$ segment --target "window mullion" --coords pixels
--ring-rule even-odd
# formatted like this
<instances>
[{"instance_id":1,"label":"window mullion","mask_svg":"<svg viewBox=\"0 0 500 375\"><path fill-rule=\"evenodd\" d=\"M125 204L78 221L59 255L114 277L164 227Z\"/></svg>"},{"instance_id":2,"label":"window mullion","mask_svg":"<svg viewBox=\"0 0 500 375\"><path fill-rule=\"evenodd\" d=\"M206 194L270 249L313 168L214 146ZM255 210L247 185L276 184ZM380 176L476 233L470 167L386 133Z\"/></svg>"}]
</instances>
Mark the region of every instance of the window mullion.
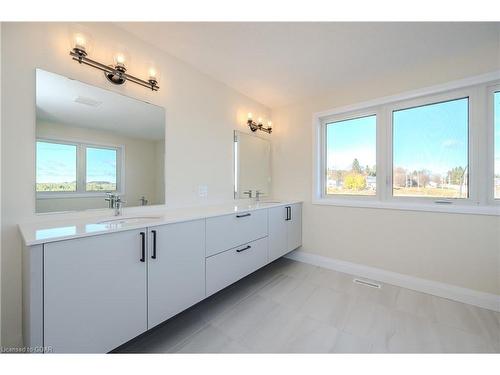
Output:
<instances>
[{"instance_id":1,"label":"window mullion","mask_svg":"<svg viewBox=\"0 0 500 375\"><path fill-rule=\"evenodd\" d=\"M83 144L79 144L78 146L77 165L77 191L80 193L85 193L86 191L85 187L86 185L86 177L85 168L86 164L85 159L85 147Z\"/></svg>"}]
</instances>

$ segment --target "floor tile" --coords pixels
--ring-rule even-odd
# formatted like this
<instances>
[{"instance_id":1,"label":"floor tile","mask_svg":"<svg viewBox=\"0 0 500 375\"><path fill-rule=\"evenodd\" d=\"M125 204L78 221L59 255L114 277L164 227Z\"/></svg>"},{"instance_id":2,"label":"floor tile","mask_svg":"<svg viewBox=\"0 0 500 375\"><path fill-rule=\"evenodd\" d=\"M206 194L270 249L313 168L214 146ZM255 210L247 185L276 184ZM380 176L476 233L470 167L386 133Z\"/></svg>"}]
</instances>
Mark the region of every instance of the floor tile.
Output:
<instances>
[{"instance_id":1,"label":"floor tile","mask_svg":"<svg viewBox=\"0 0 500 375\"><path fill-rule=\"evenodd\" d=\"M189 338L192 335L204 328L207 324L195 310L188 310L160 325L123 348L120 352L135 353L167 353L172 351L175 346Z\"/></svg>"},{"instance_id":2,"label":"floor tile","mask_svg":"<svg viewBox=\"0 0 500 375\"><path fill-rule=\"evenodd\" d=\"M120 347L114 352L123 353L324 353L330 352L349 353L476 353L500 352L500 313L386 284L377 289L352 283L354 276L281 258L139 337Z\"/></svg>"},{"instance_id":3,"label":"floor tile","mask_svg":"<svg viewBox=\"0 0 500 375\"><path fill-rule=\"evenodd\" d=\"M354 335L345 332L341 332L338 337L337 341L333 349L333 353L371 353L371 343L365 338L358 337Z\"/></svg>"},{"instance_id":4,"label":"floor tile","mask_svg":"<svg viewBox=\"0 0 500 375\"><path fill-rule=\"evenodd\" d=\"M398 294L395 307L398 310L424 318L434 321L436 320L436 314L433 302L433 298L431 295L411 290L410 289L400 288L399 294Z\"/></svg>"},{"instance_id":5,"label":"floor tile","mask_svg":"<svg viewBox=\"0 0 500 375\"><path fill-rule=\"evenodd\" d=\"M355 300L350 295L326 288L322 287L319 287L314 290L312 294L305 302L303 306L299 311L304 314L338 328L342 327L345 321L350 305Z\"/></svg>"},{"instance_id":6,"label":"floor tile","mask_svg":"<svg viewBox=\"0 0 500 375\"><path fill-rule=\"evenodd\" d=\"M424 319L413 316L413 315L397 311L393 311L391 317L392 332L386 340L388 352L397 353L430 353L435 352L439 353L444 351L439 335L438 327L437 323ZM374 339L380 341L381 337L378 337Z\"/></svg>"},{"instance_id":7,"label":"floor tile","mask_svg":"<svg viewBox=\"0 0 500 375\"><path fill-rule=\"evenodd\" d=\"M181 353L246 353L250 351L239 343L225 335L222 331L212 325L208 325L187 339L184 343L173 349L174 352Z\"/></svg>"},{"instance_id":8,"label":"floor tile","mask_svg":"<svg viewBox=\"0 0 500 375\"><path fill-rule=\"evenodd\" d=\"M438 297L433 297L433 302L436 313L436 318L437 322L478 335L484 334L485 332L478 315L474 313L475 307L470 305Z\"/></svg>"},{"instance_id":9,"label":"floor tile","mask_svg":"<svg viewBox=\"0 0 500 375\"><path fill-rule=\"evenodd\" d=\"M237 340L243 337L244 334L250 330L258 327L263 318L270 314L275 309L279 306L277 303L256 294L254 294L235 306L215 317L210 323L221 330L230 337Z\"/></svg>"}]
</instances>

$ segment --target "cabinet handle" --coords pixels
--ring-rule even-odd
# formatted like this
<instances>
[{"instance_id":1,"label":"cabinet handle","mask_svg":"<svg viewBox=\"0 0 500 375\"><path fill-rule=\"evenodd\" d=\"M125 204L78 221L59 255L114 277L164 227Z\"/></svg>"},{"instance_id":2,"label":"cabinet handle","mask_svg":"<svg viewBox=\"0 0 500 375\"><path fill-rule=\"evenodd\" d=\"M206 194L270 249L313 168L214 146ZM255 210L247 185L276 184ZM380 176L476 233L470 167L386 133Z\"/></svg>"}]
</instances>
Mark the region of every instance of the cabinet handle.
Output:
<instances>
[{"instance_id":1,"label":"cabinet handle","mask_svg":"<svg viewBox=\"0 0 500 375\"><path fill-rule=\"evenodd\" d=\"M141 251L141 255L142 255L140 259L141 262L145 262L145 232L140 232L141 238L141 247L142 247Z\"/></svg>"},{"instance_id":2,"label":"cabinet handle","mask_svg":"<svg viewBox=\"0 0 500 375\"><path fill-rule=\"evenodd\" d=\"M291 208L290 206L286 206L286 221L292 220L291 219Z\"/></svg>"},{"instance_id":3,"label":"cabinet handle","mask_svg":"<svg viewBox=\"0 0 500 375\"><path fill-rule=\"evenodd\" d=\"M244 248L236 250L238 253L241 252L245 251L251 248L251 246L249 245Z\"/></svg>"},{"instance_id":4,"label":"cabinet handle","mask_svg":"<svg viewBox=\"0 0 500 375\"><path fill-rule=\"evenodd\" d=\"M251 216L251 213L244 213L246 214L241 214L235 216L238 218L239 218Z\"/></svg>"},{"instance_id":5,"label":"cabinet handle","mask_svg":"<svg viewBox=\"0 0 500 375\"><path fill-rule=\"evenodd\" d=\"M157 257L157 232L156 230L152 230L153 238L153 252L151 257L152 259L156 259Z\"/></svg>"}]
</instances>

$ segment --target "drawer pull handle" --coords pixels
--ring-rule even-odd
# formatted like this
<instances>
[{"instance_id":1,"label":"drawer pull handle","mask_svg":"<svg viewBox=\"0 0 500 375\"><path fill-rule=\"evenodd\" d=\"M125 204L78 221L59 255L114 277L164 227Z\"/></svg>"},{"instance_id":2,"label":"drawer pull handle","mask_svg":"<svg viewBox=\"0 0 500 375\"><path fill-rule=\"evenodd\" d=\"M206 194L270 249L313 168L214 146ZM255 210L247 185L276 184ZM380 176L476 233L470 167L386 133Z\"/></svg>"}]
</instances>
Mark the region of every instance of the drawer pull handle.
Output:
<instances>
[{"instance_id":1,"label":"drawer pull handle","mask_svg":"<svg viewBox=\"0 0 500 375\"><path fill-rule=\"evenodd\" d=\"M141 262L145 262L145 232L140 232L141 240L141 256L140 260Z\"/></svg>"},{"instance_id":2,"label":"drawer pull handle","mask_svg":"<svg viewBox=\"0 0 500 375\"><path fill-rule=\"evenodd\" d=\"M244 213L246 214L241 214L235 216L238 218L239 218L251 216L251 213Z\"/></svg>"},{"instance_id":3,"label":"drawer pull handle","mask_svg":"<svg viewBox=\"0 0 500 375\"><path fill-rule=\"evenodd\" d=\"M251 248L251 246L249 245L244 248L236 250L238 253L241 252L245 251Z\"/></svg>"}]
</instances>

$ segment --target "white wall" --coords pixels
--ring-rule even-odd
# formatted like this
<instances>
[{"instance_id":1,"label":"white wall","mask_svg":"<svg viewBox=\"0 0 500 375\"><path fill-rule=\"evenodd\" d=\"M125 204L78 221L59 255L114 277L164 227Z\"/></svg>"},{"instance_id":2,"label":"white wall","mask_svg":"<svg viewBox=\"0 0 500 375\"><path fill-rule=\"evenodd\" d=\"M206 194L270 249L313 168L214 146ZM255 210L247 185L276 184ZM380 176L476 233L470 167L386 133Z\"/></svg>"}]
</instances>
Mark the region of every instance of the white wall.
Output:
<instances>
[{"instance_id":1,"label":"white wall","mask_svg":"<svg viewBox=\"0 0 500 375\"><path fill-rule=\"evenodd\" d=\"M246 113L251 112L263 117L269 117L268 109L174 58L157 50L114 26L104 23L86 25L93 37L92 58L111 63L112 53L120 45L126 45L131 58L128 68L130 73L143 77L147 76L149 61L153 60L158 67L160 91L155 93L137 85L127 84L122 87L114 87L105 80L101 72L86 66L81 66L69 58L71 25L63 23L9 23L2 26L2 90L10 95L3 95L2 131L2 342L4 346L21 345L21 240L16 226L19 222L40 220L35 214L34 183L35 93L35 71L37 67L166 107L166 204L172 206L216 203L233 199L232 149L234 129L246 131ZM208 198L198 198L198 187L202 184L208 186Z\"/></svg>"},{"instance_id":2,"label":"white wall","mask_svg":"<svg viewBox=\"0 0 500 375\"><path fill-rule=\"evenodd\" d=\"M396 73L392 76L374 77L373 81L336 88L330 95L309 99L297 104L281 108L273 108L273 121L276 125L273 135L273 191L281 197L304 200L303 217L303 244L302 251L336 259L347 261L490 293L500 294L500 217L485 216L326 206L311 204L312 186L312 115L316 112L390 95L500 69L498 51L492 50L485 54L459 59L453 64L426 66L419 70Z\"/></svg>"}]
</instances>

